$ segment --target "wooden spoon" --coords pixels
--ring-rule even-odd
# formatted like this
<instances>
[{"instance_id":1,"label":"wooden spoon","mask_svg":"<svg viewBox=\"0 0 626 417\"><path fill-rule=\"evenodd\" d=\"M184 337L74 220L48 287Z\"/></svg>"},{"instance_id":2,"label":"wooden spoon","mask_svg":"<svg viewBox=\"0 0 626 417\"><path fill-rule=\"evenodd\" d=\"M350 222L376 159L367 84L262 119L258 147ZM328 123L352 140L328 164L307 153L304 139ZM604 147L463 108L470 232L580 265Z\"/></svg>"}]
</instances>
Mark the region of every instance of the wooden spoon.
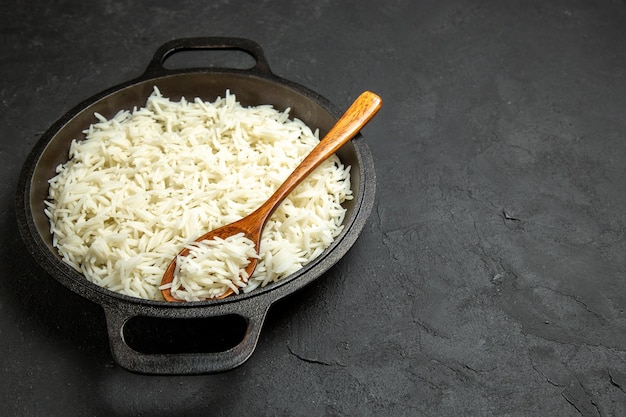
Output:
<instances>
[{"instance_id":1,"label":"wooden spoon","mask_svg":"<svg viewBox=\"0 0 626 417\"><path fill-rule=\"evenodd\" d=\"M237 221L213 230L199 237L196 241L210 240L217 237L224 239L230 236L240 233L255 243L255 247L258 254L263 227L269 217L294 188L322 162L331 156L348 141L356 135L361 128L367 124L378 111L382 104L381 98L372 92L366 91L359 96L326 135L296 168L267 201L249 215ZM161 286L172 282L176 265L176 258L174 258L166 269L162 279ZM258 258L251 258L245 270L250 277L257 264ZM162 295L166 301L182 301L172 296L170 287L162 290ZM187 256L190 250L186 248L180 252L178 256ZM217 298L224 298L234 292L230 290Z\"/></svg>"}]
</instances>

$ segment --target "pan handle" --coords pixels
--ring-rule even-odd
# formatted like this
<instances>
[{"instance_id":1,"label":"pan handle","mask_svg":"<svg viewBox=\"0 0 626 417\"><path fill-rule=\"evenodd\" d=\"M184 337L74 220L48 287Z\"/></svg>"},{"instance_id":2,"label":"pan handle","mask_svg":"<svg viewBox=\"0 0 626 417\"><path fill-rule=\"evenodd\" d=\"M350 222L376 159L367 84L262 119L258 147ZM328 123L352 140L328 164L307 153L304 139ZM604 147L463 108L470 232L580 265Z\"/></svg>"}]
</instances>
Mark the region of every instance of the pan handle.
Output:
<instances>
[{"instance_id":1,"label":"pan handle","mask_svg":"<svg viewBox=\"0 0 626 417\"><path fill-rule=\"evenodd\" d=\"M243 38L225 37L198 37L196 38L183 38L170 41L158 48L143 75L145 77L153 77L167 74L171 71L166 69L163 65L166 59L177 52L199 50L226 50L241 51L250 55L255 61L255 66L245 72L256 72L268 75L272 75L270 68L261 46L257 43L251 40Z\"/></svg>"},{"instance_id":2,"label":"pan handle","mask_svg":"<svg viewBox=\"0 0 626 417\"><path fill-rule=\"evenodd\" d=\"M193 375L217 373L233 369L244 363L252 354L257 344L264 320L269 309L269 305L261 306L249 300L241 300L240 302L208 307L195 307L176 311L160 308L146 309L144 305L137 311L132 307L121 306L117 304L103 306L105 314L111 351L116 363L130 371L143 374L162 375ZM158 353L154 354L138 352L128 345L124 337L124 327L128 320L138 316L146 317L169 318L175 316L181 319L218 317L227 315L237 315L245 319L247 323L246 331L241 342L232 348L222 352L192 353Z\"/></svg>"}]
</instances>

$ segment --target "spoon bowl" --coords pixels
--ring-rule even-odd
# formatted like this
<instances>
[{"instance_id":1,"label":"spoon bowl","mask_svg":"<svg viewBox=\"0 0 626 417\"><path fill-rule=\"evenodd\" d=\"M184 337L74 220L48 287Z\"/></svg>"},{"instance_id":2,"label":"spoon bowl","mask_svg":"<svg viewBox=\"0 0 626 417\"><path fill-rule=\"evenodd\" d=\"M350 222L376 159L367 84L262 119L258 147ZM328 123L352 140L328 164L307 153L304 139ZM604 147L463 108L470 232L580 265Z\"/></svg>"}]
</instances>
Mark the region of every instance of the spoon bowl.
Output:
<instances>
[{"instance_id":1,"label":"spoon bowl","mask_svg":"<svg viewBox=\"0 0 626 417\"><path fill-rule=\"evenodd\" d=\"M297 185L325 160L331 156L342 146L358 133L361 128L366 125L382 106L382 98L371 92L365 91L357 98L325 136L304 159L289 176L278 188L271 197L252 213L237 221L213 230L200 236L196 241L212 240L216 238L225 239L241 232L247 238L254 242L256 252L259 253L261 236L266 222L274 211ZM176 269L177 256L167 266L160 285L164 288L160 291L165 300L172 302L182 301L173 296L171 292L171 285ZM248 276L251 276L257 264L258 258L250 258L245 270ZM190 248L184 248L178 256L188 256ZM233 294L232 288L217 298L223 298Z\"/></svg>"}]
</instances>

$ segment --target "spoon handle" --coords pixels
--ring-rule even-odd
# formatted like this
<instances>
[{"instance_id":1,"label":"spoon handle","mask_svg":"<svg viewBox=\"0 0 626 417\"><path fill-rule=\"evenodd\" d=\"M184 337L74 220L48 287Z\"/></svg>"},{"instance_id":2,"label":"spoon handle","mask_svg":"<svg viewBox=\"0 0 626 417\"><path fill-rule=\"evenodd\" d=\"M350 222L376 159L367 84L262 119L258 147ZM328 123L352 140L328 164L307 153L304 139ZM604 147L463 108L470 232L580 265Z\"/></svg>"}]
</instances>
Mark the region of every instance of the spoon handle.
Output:
<instances>
[{"instance_id":1,"label":"spoon handle","mask_svg":"<svg viewBox=\"0 0 626 417\"><path fill-rule=\"evenodd\" d=\"M382 106L382 101L379 96L366 90L351 105L327 134L304 159L266 202L255 211L252 216L266 220L294 188L306 177L325 160L331 156L347 142L357 134L362 127L366 125Z\"/></svg>"}]
</instances>

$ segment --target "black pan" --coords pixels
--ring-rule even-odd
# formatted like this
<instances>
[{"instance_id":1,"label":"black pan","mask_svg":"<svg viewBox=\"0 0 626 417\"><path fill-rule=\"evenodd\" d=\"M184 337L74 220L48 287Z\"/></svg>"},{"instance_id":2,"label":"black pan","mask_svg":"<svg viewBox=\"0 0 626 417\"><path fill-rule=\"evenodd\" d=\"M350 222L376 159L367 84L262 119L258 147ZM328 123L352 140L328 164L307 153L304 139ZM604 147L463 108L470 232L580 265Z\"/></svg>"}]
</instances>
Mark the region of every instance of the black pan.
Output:
<instances>
[{"instance_id":1,"label":"black pan","mask_svg":"<svg viewBox=\"0 0 626 417\"><path fill-rule=\"evenodd\" d=\"M94 111L108 118L120 110L143 106L156 85L166 97L173 99L198 97L212 101L229 89L243 105L273 104L279 110L291 108L291 116L299 118L313 128L318 127L322 136L330 129L341 113L326 99L302 86L272 74L261 47L255 42L238 38L190 38L170 41L159 48L143 74L137 78L106 90L84 101L68 112L46 131L28 156L20 176L17 194L17 217L19 229L28 250L45 271L67 288L102 306L105 313L111 350L115 360L120 366L135 372L151 374L194 374L220 372L234 368L245 362L254 351L266 314L273 303L317 279L343 257L358 237L372 209L375 191L375 174L371 155L360 133L337 153L342 162L352 166L351 177L354 199L345 203L347 212L342 233L325 252L304 268L279 282L246 294L233 295L223 300L173 303L144 300L119 294L95 285L62 261L52 244L48 220L44 213L44 204L48 190L48 179L54 176L56 166L67 161L69 145L73 139L83 137L82 130L96 121ZM196 352L156 351L137 347L151 344L131 342L127 327L150 327L174 320L175 326L207 318L225 319L224 331L240 322L242 330L241 339L223 349ZM211 67L203 68L169 69L163 65L172 54L190 50L227 50L242 51L254 58L255 65L248 69L220 68ZM137 325L136 318L147 319Z\"/></svg>"}]
</instances>

